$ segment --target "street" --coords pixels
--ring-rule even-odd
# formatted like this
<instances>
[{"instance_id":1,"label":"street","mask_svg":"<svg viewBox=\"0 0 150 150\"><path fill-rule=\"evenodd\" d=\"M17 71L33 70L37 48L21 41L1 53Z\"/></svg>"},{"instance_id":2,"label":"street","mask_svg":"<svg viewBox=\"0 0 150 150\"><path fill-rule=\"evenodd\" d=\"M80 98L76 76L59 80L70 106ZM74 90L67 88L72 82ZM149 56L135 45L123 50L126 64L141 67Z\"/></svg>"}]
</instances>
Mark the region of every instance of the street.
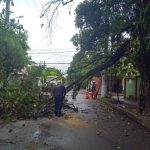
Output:
<instances>
[{"instance_id":1,"label":"street","mask_svg":"<svg viewBox=\"0 0 150 150\"><path fill-rule=\"evenodd\" d=\"M150 150L150 131L149 131L140 125L125 116L122 115L103 104L97 100L85 99L85 95L84 91L80 91L78 95L76 100L72 100L70 95L68 95L68 103L72 103L78 108L78 112L74 112L73 110L63 110L64 114L65 113L63 117L41 118L34 120L24 120L0 125L0 150Z\"/></svg>"}]
</instances>

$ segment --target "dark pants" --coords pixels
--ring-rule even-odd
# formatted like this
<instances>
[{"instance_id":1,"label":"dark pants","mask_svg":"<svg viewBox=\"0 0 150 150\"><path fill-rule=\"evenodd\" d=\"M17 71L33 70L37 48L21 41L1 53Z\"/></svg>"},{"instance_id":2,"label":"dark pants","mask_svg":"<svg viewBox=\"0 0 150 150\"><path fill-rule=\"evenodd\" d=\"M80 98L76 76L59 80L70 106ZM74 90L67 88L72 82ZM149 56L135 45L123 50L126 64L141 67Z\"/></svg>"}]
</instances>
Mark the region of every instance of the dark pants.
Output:
<instances>
[{"instance_id":1,"label":"dark pants","mask_svg":"<svg viewBox=\"0 0 150 150\"><path fill-rule=\"evenodd\" d=\"M61 116L61 111L63 104L63 97L55 97L55 116Z\"/></svg>"}]
</instances>

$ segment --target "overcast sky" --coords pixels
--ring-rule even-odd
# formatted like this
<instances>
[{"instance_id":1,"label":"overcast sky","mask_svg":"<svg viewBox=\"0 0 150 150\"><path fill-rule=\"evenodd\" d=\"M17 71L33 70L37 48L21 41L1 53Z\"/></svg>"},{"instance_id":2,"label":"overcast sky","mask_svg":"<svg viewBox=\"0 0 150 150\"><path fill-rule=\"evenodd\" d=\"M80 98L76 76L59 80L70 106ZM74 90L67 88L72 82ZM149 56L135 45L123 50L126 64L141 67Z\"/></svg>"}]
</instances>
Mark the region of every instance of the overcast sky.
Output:
<instances>
[{"instance_id":1,"label":"overcast sky","mask_svg":"<svg viewBox=\"0 0 150 150\"><path fill-rule=\"evenodd\" d=\"M20 22L28 32L29 38L28 42L31 49L31 51L29 51L31 57L32 55L32 60L36 62L37 63L43 62L50 63L69 63L71 62L76 50L75 48L70 41L71 37L76 33L79 32L75 28L74 21L75 15L74 10L79 3L84 0L73 0L76 2L74 2L69 5L60 7L58 12L57 19L55 19L55 24L52 29L53 29L53 32L48 34L50 36L46 36L48 32L44 32L47 25L46 20L45 18L40 18L41 13L43 5L49 0L14 0L14 6L11 6L11 11L15 12L11 15L11 19L12 18L20 16L25 16L19 19ZM64 72L66 71L69 66L70 65L53 65L51 64L47 66L54 67L56 67ZM43 28L41 28L41 24L45 24ZM54 53L52 52L57 52L58 53ZM68 13L71 12L71 14ZM37 53L35 54L32 53Z\"/></svg>"}]
</instances>

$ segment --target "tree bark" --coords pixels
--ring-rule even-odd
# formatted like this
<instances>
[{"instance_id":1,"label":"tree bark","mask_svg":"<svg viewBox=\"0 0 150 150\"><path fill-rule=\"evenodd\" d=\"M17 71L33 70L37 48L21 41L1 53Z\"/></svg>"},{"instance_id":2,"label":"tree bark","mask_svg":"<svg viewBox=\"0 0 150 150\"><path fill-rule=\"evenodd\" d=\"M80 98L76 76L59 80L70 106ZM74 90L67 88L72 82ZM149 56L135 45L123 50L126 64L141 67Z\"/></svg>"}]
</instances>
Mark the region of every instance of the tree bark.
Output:
<instances>
[{"instance_id":1,"label":"tree bark","mask_svg":"<svg viewBox=\"0 0 150 150\"><path fill-rule=\"evenodd\" d=\"M141 54L137 60L137 65L140 72L141 78L141 80L142 84L141 82L140 93L139 108L139 112L141 113L145 112L146 113L150 112L150 63L149 65L150 52L146 52L148 53Z\"/></svg>"},{"instance_id":2,"label":"tree bark","mask_svg":"<svg viewBox=\"0 0 150 150\"><path fill-rule=\"evenodd\" d=\"M6 4L5 17L5 25L8 25L9 24L10 12L10 0L6 0Z\"/></svg>"},{"instance_id":3,"label":"tree bark","mask_svg":"<svg viewBox=\"0 0 150 150\"><path fill-rule=\"evenodd\" d=\"M150 10L149 8L150 4L149 0L145 0L141 1L136 1L136 14L138 17L137 21L138 29L139 46L138 55L137 54L137 59L136 63L140 73L141 77L142 85L141 83L140 94L140 101L143 106L143 110L140 112L144 111L146 112L144 113L150 112L150 65L149 61L150 57L150 44L149 46L150 40L149 36L150 34L150 19L149 21ZM139 108L140 110L140 107Z\"/></svg>"}]
</instances>

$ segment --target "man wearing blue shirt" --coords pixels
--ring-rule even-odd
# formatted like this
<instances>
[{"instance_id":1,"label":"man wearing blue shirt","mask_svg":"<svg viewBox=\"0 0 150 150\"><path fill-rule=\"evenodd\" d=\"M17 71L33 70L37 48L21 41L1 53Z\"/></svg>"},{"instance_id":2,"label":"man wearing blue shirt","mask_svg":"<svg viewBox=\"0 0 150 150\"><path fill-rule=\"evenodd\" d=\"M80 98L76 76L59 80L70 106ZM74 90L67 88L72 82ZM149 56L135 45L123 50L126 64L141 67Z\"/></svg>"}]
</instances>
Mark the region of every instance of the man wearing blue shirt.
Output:
<instances>
[{"instance_id":1,"label":"man wearing blue shirt","mask_svg":"<svg viewBox=\"0 0 150 150\"><path fill-rule=\"evenodd\" d=\"M64 85L62 84L61 84L60 80L54 89L53 93L54 97L55 105L55 116L61 117L59 116L61 116L61 110L63 105L63 101L65 97L66 93L66 89Z\"/></svg>"}]
</instances>

